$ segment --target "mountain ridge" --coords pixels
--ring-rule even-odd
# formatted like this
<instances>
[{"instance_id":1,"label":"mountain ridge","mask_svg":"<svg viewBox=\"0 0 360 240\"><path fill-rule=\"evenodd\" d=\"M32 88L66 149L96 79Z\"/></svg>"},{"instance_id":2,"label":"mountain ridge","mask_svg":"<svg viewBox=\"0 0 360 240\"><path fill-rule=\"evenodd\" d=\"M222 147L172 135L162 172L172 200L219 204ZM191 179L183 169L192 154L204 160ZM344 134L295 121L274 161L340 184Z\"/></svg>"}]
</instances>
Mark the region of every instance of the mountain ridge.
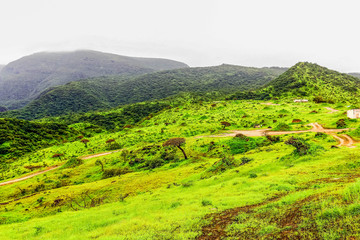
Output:
<instances>
[{"instance_id":1,"label":"mountain ridge","mask_svg":"<svg viewBox=\"0 0 360 240\"><path fill-rule=\"evenodd\" d=\"M44 92L22 109L18 111L15 115L27 119L41 118L47 116L56 116L66 114L72 112L84 112L101 109L115 107L120 105L152 100L162 99L168 97L176 95L183 92L209 92L213 91L224 92L232 92L236 90L251 90L259 88L285 71L285 69L279 68L255 68L223 64L223 65L213 67L187 68L162 71L143 75L131 78L121 77L110 77L96 78L80 81L68 83L62 86L52 88Z\"/></svg>"},{"instance_id":2,"label":"mountain ridge","mask_svg":"<svg viewBox=\"0 0 360 240\"><path fill-rule=\"evenodd\" d=\"M23 57L6 65L0 73L0 105L4 105L12 109L15 109L23 106L31 100L36 98L39 94L48 88L65 84L69 82L94 77L118 75L127 76L133 76L163 70L181 68L188 68L186 64L172 60L157 58L144 58L123 56L109 53L105 53L91 50L80 50L72 52L42 52Z\"/></svg>"}]
</instances>

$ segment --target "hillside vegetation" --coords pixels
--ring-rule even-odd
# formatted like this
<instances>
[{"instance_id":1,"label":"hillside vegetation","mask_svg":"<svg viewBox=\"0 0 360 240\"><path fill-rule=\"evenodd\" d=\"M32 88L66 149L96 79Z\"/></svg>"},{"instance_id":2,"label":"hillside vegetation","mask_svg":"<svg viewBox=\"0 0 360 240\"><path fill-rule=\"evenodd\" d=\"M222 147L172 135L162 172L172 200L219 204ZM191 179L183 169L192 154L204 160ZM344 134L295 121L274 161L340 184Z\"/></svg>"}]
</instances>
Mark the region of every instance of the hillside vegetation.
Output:
<instances>
[{"instance_id":1,"label":"hillside vegetation","mask_svg":"<svg viewBox=\"0 0 360 240\"><path fill-rule=\"evenodd\" d=\"M41 120L62 122L70 128L86 130L85 136L72 141L64 142L23 155L7 165L8 169L1 171L1 178L5 181L43 169L47 166L61 165L62 167L23 181L0 187L0 239L202 239L214 239L219 235L224 239L342 239L359 237L359 172L360 167L359 148L337 147L337 141L332 135L319 132L290 133L286 135L249 137L240 134L233 136L225 135L235 130L258 130L257 125L264 129L310 130L309 123L317 122L327 128L359 128L359 120L344 119L343 112L349 109L344 105L288 102L282 99L272 103L251 100L241 101L188 101L175 106L163 108L152 102L148 112L145 104L133 106L134 112L145 113L133 119L142 119L130 126L118 127L111 131L94 131L93 127L86 129L91 123L102 125L98 117L106 118L103 127L122 118L111 114L125 112L121 109L95 114L89 113L75 117L67 116ZM325 107L337 108L338 112L330 113ZM181 146L189 158L185 159L177 143ZM104 152L108 155L89 155ZM340 118L344 124L338 126ZM155 111L143 118L151 110ZM60 153L62 157L52 157Z\"/></svg>"},{"instance_id":2,"label":"hillside vegetation","mask_svg":"<svg viewBox=\"0 0 360 240\"><path fill-rule=\"evenodd\" d=\"M172 93L168 98L125 105L110 110L68 114L29 121L13 119L0 119L0 194L0 240L27 239L102 239L173 239L178 240L191 239L204 240L227 239L284 239L331 240L360 238L360 120L347 118L345 112L357 106L350 103L350 96L357 96L359 79L308 63L299 63L275 79L274 72L282 69L251 69L227 65L211 68L173 70L139 76L120 83L130 94L116 88L117 77L98 78L84 81L98 80L87 93L98 98L98 103L115 101L123 96L122 102L141 101L144 95L148 99L157 99L165 93ZM312 100L304 103L294 103L293 97ZM73 86L78 90L83 82L75 82L61 87ZM100 83L104 80L110 82L103 90ZM68 109L72 95L63 103ZM55 88L41 95L40 99L59 88ZM9 111L4 115L24 113ZM34 117L29 110L24 117ZM226 95L237 88L242 91ZM60 95L53 95L48 101L55 99ZM267 85L262 88L262 81L267 81ZM189 93L190 86L196 93ZM72 90L68 87L63 95ZM235 85L241 78L242 84ZM36 117L42 116L38 110ZM264 71L255 77L259 70Z\"/></svg>"},{"instance_id":3,"label":"hillside vegetation","mask_svg":"<svg viewBox=\"0 0 360 240\"><path fill-rule=\"evenodd\" d=\"M5 66L0 73L0 106L3 105L13 109L23 106L31 100L37 97L42 92L49 88L71 82L94 77L119 75L132 76L169 69L184 68L188 67L186 64L172 60L151 58L137 58L86 50L81 51L52 53L43 52L24 57Z\"/></svg>"},{"instance_id":4,"label":"hillside vegetation","mask_svg":"<svg viewBox=\"0 0 360 240\"><path fill-rule=\"evenodd\" d=\"M56 123L39 123L31 122L23 120L11 119L0 119L0 161L3 159L9 159L15 157L19 157L25 153L32 152L38 149L47 147L65 140L72 136L73 136L77 133L72 129L68 128L68 126L64 124Z\"/></svg>"},{"instance_id":5,"label":"hillside vegetation","mask_svg":"<svg viewBox=\"0 0 360 240\"><path fill-rule=\"evenodd\" d=\"M312 97L318 97L324 101L340 102L345 101L352 102L357 101L360 95L360 79L356 78L352 76L328 69L315 64L304 62L300 62L268 84L268 88L272 96L278 97L283 96L297 96L301 97L305 96Z\"/></svg>"},{"instance_id":6,"label":"hillside vegetation","mask_svg":"<svg viewBox=\"0 0 360 240\"><path fill-rule=\"evenodd\" d=\"M251 90L259 88L281 74L286 69L280 68L252 68L239 66L225 65L220 66L199 68L188 68L164 71L148 74L133 78L116 77L98 78L82 81L69 83L65 85L50 89L44 92L36 99L19 111L13 112L9 112L2 116L23 118L26 119L34 119L49 116L56 116L74 112L86 112L101 109L106 109L125 104L160 99L186 92L201 93L205 93L215 91L218 95L241 90Z\"/></svg>"}]
</instances>

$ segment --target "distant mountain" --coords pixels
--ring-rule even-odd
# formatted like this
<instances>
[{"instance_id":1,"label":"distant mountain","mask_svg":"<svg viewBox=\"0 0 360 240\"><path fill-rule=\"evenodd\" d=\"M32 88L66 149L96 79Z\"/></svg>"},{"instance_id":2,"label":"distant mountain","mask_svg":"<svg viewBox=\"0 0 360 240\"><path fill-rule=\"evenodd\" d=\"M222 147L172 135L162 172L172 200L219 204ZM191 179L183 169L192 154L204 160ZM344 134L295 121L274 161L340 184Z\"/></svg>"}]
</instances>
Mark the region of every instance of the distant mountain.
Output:
<instances>
[{"instance_id":1,"label":"distant mountain","mask_svg":"<svg viewBox=\"0 0 360 240\"><path fill-rule=\"evenodd\" d=\"M360 94L360 79L346 74L340 73L312 63L304 62L300 62L281 75L279 77L268 83L265 89L267 91L273 96L278 97L282 96L305 97L317 97L326 101L335 102L346 101L351 102L358 101Z\"/></svg>"},{"instance_id":2,"label":"distant mountain","mask_svg":"<svg viewBox=\"0 0 360 240\"><path fill-rule=\"evenodd\" d=\"M4 66L6 65L0 65L0 70L1 72L2 68L6 67Z\"/></svg>"},{"instance_id":3,"label":"distant mountain","mask_svg":"<svg viewBox=\"0 0 360 240\"><path fill-rule=\"evenodd\" d=\"M195 68L186 68L159 72L147 74L129 79L122 77L113 77L89 79L84 81L72 82L65 85L53 88L46 91L20 111L14 112L8 112L9 116L13 116L28 119L40 118L46 116L53 116L65 114L73 112L87 112L87 111L113 107L124 104L160 99L167 97L176 95L183 92L202 92L217 91L225 93L230 93L235 91L256 89L261 87L287 70L284 68L256 68L228 65L220 65L222 66Z\"/></svg>"},{"instance_id":4,"label":"distant mountain","mask_svg":"<svg viewBox=\"0 0 360 240\"><path fill-rule=\"evenodd\" d=\"M145 58L129 57L94 51L85 50L81 51L52 53L43 52L24 57L5 66L0 73L0 104L13 109L23 106L31 100L39 96L39 94L48 88L65 84L69 82L95 77L120 75L125 76L134 76L157 71L181 68L188 68L186 64L172 60L151 58Z\"/></svg>"},{"instance_id":5,"label":"distant mountain","mask_svg":"<svg viewBox=\"0 0 360 240\"><path fill-rule=\"evenodd\" d=\"M347 73L350 75L355 77L360 78L360 73L355 72L353 73Z\"/></svg>"}]
</instances>

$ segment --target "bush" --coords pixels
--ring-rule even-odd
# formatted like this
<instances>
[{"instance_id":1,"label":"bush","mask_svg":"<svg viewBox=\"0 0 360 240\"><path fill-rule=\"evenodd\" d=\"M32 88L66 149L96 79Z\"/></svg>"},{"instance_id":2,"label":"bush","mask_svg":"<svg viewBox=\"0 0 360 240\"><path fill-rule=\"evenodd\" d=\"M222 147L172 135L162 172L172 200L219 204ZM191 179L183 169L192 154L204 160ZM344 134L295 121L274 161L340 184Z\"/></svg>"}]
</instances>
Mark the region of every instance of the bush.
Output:
<instances>
[{"instance_id":1,"label":"bush","mask_svg":"<svg viewBox=\"0 0 360 240\"><path fill-rule=\"evenodd\" d=\"M163 159L159 158L152 158L154 159L150 159L145 162L145 167L149 169L152 169L160 167L165 164L165 161Z\"/></svg>"},{"instance_id":2,"label":"bush","mask_svg":"<svg viewBox=\"0 0 360 240\"><path fill-rule=\"evenodd\" d=\"M246 136L243 138L239 137L235 137L228 141L228 146L229 144L231 154L239 154L244 153L250 150L257 148L257 147L262 145L264 139L260 138L254 138L246 137Z\"/></svg>"},{"instance_id":3,"label":"bush","mask_svg":"<svg viewBox=\"0 0 360 240\"><path fill-rule=\"evenodd\" d=\"M317 132L315 135L316 138L326 138L327 136L327 134L321 132Z\"/></svg>"},{"instance_id":4,"label":"bush","mask_svg":"<svg viewBox=\"0 0 360 240\"><path fill-rule=\"evenodd\" d=\"M291 129L291 127L287 124L283 123L279 123L275 128L274 130L281 131L290 131Z\"/></svg>"},{"instance_id":5,"label":"bush","mask_svg":"<svg viewBox=\"0 0 360 240\"><path fill-rule=\"evenodd\" d=\"M259 176L257 174L253 173L252 172L249 176L249 178L257 178Z\"/></svg>"},{"instance_id":6,"label":"bush","mask_svg":"<svg viewBox=\"0 0 360 240\"><path fill-rule=\"evenodd\" d=\"M337 128L345 128L347 125L345 121L345 119L339 119L336 123Z\"/></svg>"},{"instance_id":7,"label":"bush","mask_svg":"<svg viewBox=\"0 0 360 240\"><path fill-rule=\"evenodd\" d=\"M201 203L203 207L204 206L208 206L213 204L212 203L210 200L204 199L203 199Z\"/></svg>"},{"instance_id":8,"label":"bush","mask_svg":"<svg viewBox=\"0 0 360 240\"><path fill-rule=\"evenodd\" d=\"M112 177L117 176L123 175L127 173L132 172L132 170L126 167L122 168L117 168L109 169L105 169L102 175L103 180L104 179Z\"/></svg>"},{"instance_id":9,"label":"bush","mask_svg":"<svg viewBox=\"0 0 360 240\"><path fill-rule=\"evenodd\" d=\"M301 156L309 154L310 145L303 139L301 138L296 138L292 137L285 141L285 144L290 145L294 147L295 147L295 149L294 153Z\"/></svg>"},{"instance_id":10,"label":"bush","mask_svg":"<svg viewBox=\"0 0 360 240\"><path fill-rule=\"evenodd\" d=\"M241 161L240 165L243 165L248 163L253 160L252 158L244 157L243 157L239 160Z\"/></svg>"},{"instance_id":11,"label":"bush","mask_svg":"<svg viewBox=\"0 0 360 240\"><path fill-rule=\"evenodd\" d=\"M109 150L117 150L122 148L122 147L119 143L115 142L111 142L113 143L107 144L106 149Z\"/></svg>"},{"instance_id":12,"label":"bush","mask_svg":"<svg viewBox=\"0 0 360 240\"><path fill-rule=\"evenodd\" d=\"M321 96L315 96L313 100L315 103L324 103L327 101Z\"/></svg>"},{"instance_id":13,"label":"bush","mask_svg":"<svg viewBox=\"0 0 360 240\"><path fill-rule=\"evenodd\" d=\"M79 158L75 157L71 157L63 166L63 168L72 168L80 165L83 164L83 160Z\"/></svg>"},{"instance_id":14,"label":"bush","mask_svg":"<svg viewBox=\"0 0 360 240\"><path fill-rule=\"evenodd\" d=\"M239 165L234 159L233 157L225 157L220 160L216 162L208 169L203 177L209 177L213 175L214 174L219 174L226 171L226 170L230 169Z\"/></svg>"}]
</instances>

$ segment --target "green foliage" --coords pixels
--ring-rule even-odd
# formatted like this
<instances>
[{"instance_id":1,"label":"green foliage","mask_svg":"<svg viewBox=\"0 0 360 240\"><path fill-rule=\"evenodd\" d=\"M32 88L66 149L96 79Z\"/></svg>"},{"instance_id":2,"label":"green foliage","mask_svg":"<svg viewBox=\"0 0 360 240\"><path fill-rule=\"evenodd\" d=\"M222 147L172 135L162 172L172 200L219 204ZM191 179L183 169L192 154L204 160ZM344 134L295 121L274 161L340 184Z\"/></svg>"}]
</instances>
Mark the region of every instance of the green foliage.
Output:
<instances>
[{"instance_id":1,"label":"green foliage","mask_svg":"<svg viewBox=\"0 0 360 240\"><path fill-rule=\"evenodd\" d=\"M122 167L124 168L118 168L106 169L103 171L102 178L104 179L108 178L122 175L133 171L127 167Z\"/></svg>"},{"instance_id":2,"label":"green foliage","mask_svg":"<svg viewBox=\"0 0 360 240\"><path fill-rule=\"evenodd\" d=\"M213 204L212 203L210 200L204 199L203 199L201 203L203 207L204 206L208 206Z\"/></svg>"},{"instance_id":3,"label":"green foliage","mask_svg":"<svg viewBox=\"0 0 360 240\"><path fill-rule=\"evenodd\" d=\"M225 157L220 160L214 163L210 168L206 170L202 177L203 178L211 177L211 176L222 173L229 169L230 169L240 165L239 164L233 157Z\"/></svg>"},{"instance_id":4,"label":"green foliage","mask_svg":"<svg viewBox=\"0 0 360 240\"><path fill-rule=\"evenodd\" d=\"M295 147L294 154L297 155L301 156L306 155L310 153L310 145L304 139L300 138L291 137L283 143L290 145L294 147Z\"/></svg>"},{"instance_id":5,"label":"green foliage","mask_svg":"<svg viewBox=\"0 0 360 240\"><path fill-rule=\"evenodd\" d=\"M342 194L344 201L348 203L352 203L356 201L357 200L359 200L360 196L360 181L358 181L354 183L345 188Z\"/></svg>"},{"instance_id":6,"label":"green foliage","mask_svg":"<svg viewBox=\"0 0 360 240\"><path fill-rule=\"evenodd\" d=\"M171 70L148 74L134 78L114 77L107 77L92 79L69 83L63 86L48 89L23 109L18 111L11 111L2 116L23 118L26 119L36 119L48 116L57 116L71 113L92 111L102 109L107 109L125 104L161 99L179 94L185 92L205 93L214 91L228 94L237 90L245 90L258 88L276 77L285 70L274 68L255 68L227 65L220 65L222 66L199 68L184 68L175 70Z\"/></svg>"},{"instance_id":7,"label":"green foliage","mask_svg":"<svg viewBox=\"0 0 360 240\"><path fill-rule=\"evenodd\" d=\"M345 128L347 125L345 121L345 119L339 119L336 123L336 127L339 128Z\"/></svg>"},{"instance_id":8,"label":"green foliage","mask_svg":"<svg viewBox=\"0 0 360 240\"><path fill-rule=\"evenodd\" d=\"M70 158L62 167L63 168L73 168L78 166L82 164L83 164L83 160L74 156Z\"/></svg>"},{"instance_id":9,"label":"green foliage","mask_svg":"<svg viewBox=\"0 0 360 240\"><path fill-rule=\"evenodd\" d=\"M56 123L39 123L22 120L12 119L0 119L0 155L7 157L17 157L22 155L26 153L34 151L38 149L47 147L73 137L77 133L64 124Z\"/></svg>"},{"instance_id":10,"label":"green foliage","mask_svg":"<svg viewBox=\"0 0 360 240\"><path fill-rule=\"evenodd\" d=\"M291 126L285 123L279 123L274 129L274 130L279 131L289 131L291 130Z\"/></svg>"},{"instance_id":11,"label":"green foliage","mask_svg":"<svg viewBox=\"0 0 360 240\"><path fill-rule=\"evenodd\" d=\"M272 96L279 97L284 97L288 96L295 97L301 97L308 96L313 97L314 101L319 103L324 102L328 102L333 103L334 101L339 102L341 101L356 102L359 96L360 82L358 78L345 74L340 73L315 64L304 62L299 62L267 85L267 90L270 91Z\"/></svg>"},{"instance_id":12,"label":"green foliage","mask_svg":"<svg viewBox=\"0 0 360 240\"><path fill-rule=\"evenodd\" d=\"M264 138L251 138L249 137L245 138L235 137L231 139L226 143L229 145L231 154L239 154L244 153L248 151L256 148L263 145L264 141Z\"/></svg>"}]
</instances>

